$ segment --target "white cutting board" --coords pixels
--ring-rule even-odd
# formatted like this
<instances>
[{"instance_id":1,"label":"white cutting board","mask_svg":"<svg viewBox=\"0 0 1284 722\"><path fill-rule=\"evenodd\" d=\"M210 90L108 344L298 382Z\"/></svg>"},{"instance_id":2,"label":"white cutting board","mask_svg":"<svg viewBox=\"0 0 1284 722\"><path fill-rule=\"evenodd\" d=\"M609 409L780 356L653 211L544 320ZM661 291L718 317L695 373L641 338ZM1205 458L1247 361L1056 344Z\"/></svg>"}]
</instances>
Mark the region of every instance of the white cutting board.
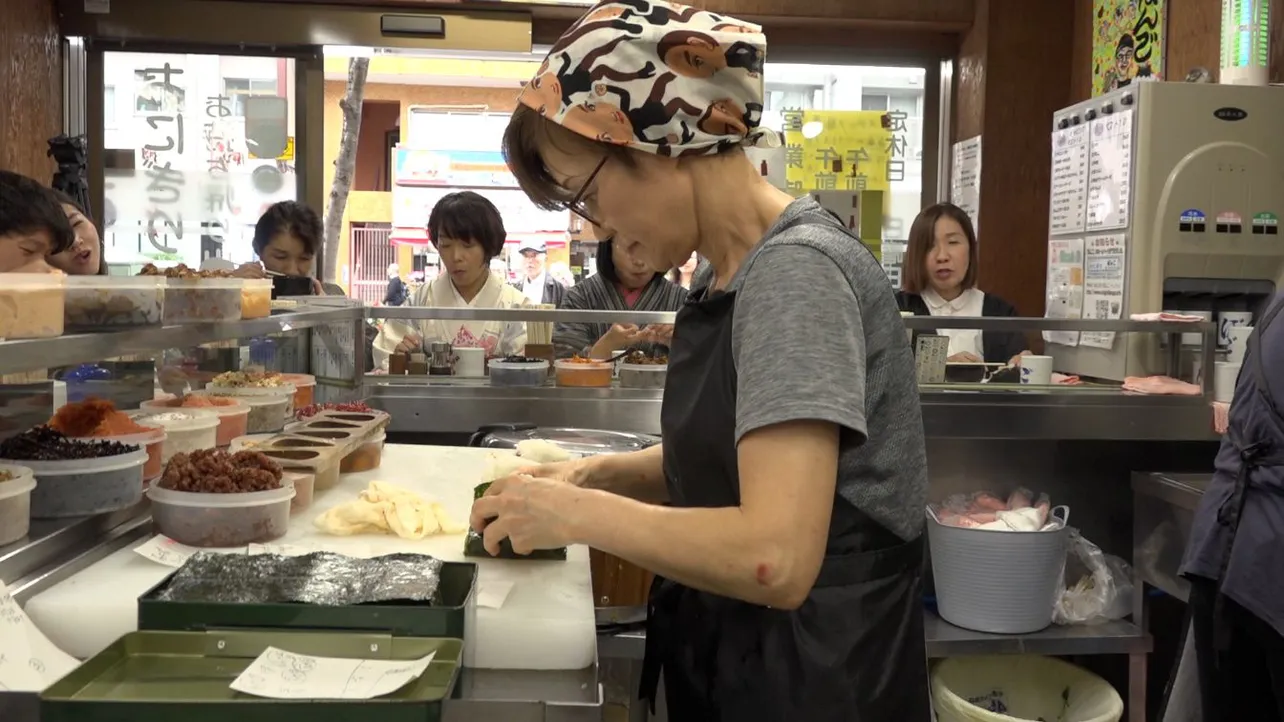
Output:
<instances>
[{"instance_id":1,"label":"white cutting board","mask_svg":"<svg viewBox=\"0 0 1284 722\"><path fill-rule=\"evenodd\" d=\"M592 664L597 646L588 550L581 546L570 548L567 562L468 559L479 563L479 586L490 590L509 581L513 586L501 608L478 608L474 627L466 629L465 664L474 668L548 670L582 669ZM441 503L461 526L466 525L473 494L491 450L471 448L388 444L379 470L343 476L338 487L319 493L311 508L292 517L290 533L278 542L362 556L399 552L425 553L447 561L463 561L463 535L433 537L420 541L409 541L390 536L333 537L320 533L311 522L330 507L352 500L373 479L400 485ZM24 608L35 623L58 647L81 659L94 655L137 626L137 598L173 571L133 552L134 543L30 599Z\"/></svg>"}]
</instances>

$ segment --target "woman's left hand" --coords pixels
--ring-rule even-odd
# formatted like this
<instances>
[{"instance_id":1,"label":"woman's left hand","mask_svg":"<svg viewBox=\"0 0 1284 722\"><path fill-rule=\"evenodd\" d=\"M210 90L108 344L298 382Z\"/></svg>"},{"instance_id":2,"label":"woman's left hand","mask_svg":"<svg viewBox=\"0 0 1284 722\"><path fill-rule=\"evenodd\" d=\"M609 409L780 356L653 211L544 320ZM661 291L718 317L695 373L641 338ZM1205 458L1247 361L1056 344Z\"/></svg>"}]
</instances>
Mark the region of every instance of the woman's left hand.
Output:
<instances>
[{"instance_id":1,"label":"woman's left hand","mask_svg":"<svg viewBox=\"0 0 1284 722\"><path fill-rule=\"evenodd\" d=\"M586 493L578 487L557 480L538 478L519 474L494 481L484 496L473 503L469 526L483 534L485 548L492 555L499 554L501 541L508 537L515 553L527 554L537 549L556 549L572 544L570 516L575 509L578 497Z\"/></svg>"},{"instance_id":2,"label":"woman's left hand","mask_svg":"<svg viewBox=\"0 0 1284 722\"><path fill-rule=\"evenodd\" d=\"M312 287L313 295L317 295L319 296L326 295L324 288L321 281L316 278L312 278Z\"/></svg>"},{"instance_id":3,"label":"woman's left hand","mask_svg":"<svg viewBox=\"0 0 1284 722\"><path fill-rule=\"evenodd\" d=\"M650 342L662 345L668 345L672 342L673 329L673 325L667 324L658 324L648 326L643 329L643 334Z\"/></svg>"},{"instance_id":4,"label":"woman's left hand","mask_svg":"<svg viewBox=\"0 0 1284 722\"><path fill-rule=\"evenodd\" d=\"M1009 360L1008 365L1013 366L1019 366L1023 356L1031 355L1031 352L1029 350L1025 350L1014 356Z\"/></svg>"}]
</instances>

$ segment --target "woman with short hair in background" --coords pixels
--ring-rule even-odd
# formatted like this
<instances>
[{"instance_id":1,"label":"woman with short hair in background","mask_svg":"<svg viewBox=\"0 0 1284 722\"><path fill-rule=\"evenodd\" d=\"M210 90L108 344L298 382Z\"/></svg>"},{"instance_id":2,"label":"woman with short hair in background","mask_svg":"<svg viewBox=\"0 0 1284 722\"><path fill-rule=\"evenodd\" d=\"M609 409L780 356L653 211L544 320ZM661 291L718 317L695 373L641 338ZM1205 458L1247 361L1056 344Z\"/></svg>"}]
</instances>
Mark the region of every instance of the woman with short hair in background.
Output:
<instances>
[{"instance_id":1,"label":"woman with short hair in background","mask_svg":"<svg viewBox=\"0 0 1284 722\"><path fill-rule=\"evenodd\" d=\"M234 275L244 278L265 278L271 275L302 277L313 277L316 256L323 246L324 231L320 216L306 204L296 201L282 201L270 206L256 223L252 246L260 262L244 264L236 269ZM318 295L346 295L341 287L313 278L313 294Z\"/></svg>"},{"instance_id":2,"label":"woman with short hair in background","mask_svg":"<svg viewBox=\"0 0 1284 722\"><path fill-rule=\"evenodd\" d=\"M522 291L513 287L491 271L490 262L503 251L506 234L499 211L488 199L471 190L447 194L432 208L427 229L429 239L439 254L444 272L419 288L408 305L424 307L507 308L528 305L529 301ZM373 352L376 367L387 370L389 357L395 353L422 352L428 343L439 341L450 343L455 347L484 348L488 357L516 355L524 352L527 334L525 323L475 320L465 321L388 319L375 341Z\"/></svg>"},{"instance_id":3,"label":"woman with short hair in background","mask_svg":"<svg viewBox=\"0 0 1284 722\"><path fill-rule=\"evenodd\" d=\"M681 308L687 297L687 291L653 270L638 256L629 250L630 243L618 243L609 239L599 243L596 259L597 273L569 289L559 308L579 310L618 310L676 312ZM667 347L672 335L672 324L657 324L639 328L636 324L584 323L558 322L554 328L553 343L559 358L575 356L599 359L609 358L614 352L632 349L654 352L657 346Z\"/></svg>"},{"instance_id":4,"label":"woman with short hair in background","mask_svg":"<svg viewBox=\"0 0 1284 722\"><path fill-rule=\"evenodd\" d=\"M897 293L897 302L901 311L920 316L961 317L1015 317L1019 315L1013 306L996 295L985 293L976 287L979 253L977 238L971 221L966 212L951 203L938 203L920 212L912 224L902 267L902 290ZM986 332L970 329L942 329L936 333L949 337L948 360L952 362L975 363L1013 363L1029 349L1024 334L1017 332Z\"/></svg>"}]
</instances>

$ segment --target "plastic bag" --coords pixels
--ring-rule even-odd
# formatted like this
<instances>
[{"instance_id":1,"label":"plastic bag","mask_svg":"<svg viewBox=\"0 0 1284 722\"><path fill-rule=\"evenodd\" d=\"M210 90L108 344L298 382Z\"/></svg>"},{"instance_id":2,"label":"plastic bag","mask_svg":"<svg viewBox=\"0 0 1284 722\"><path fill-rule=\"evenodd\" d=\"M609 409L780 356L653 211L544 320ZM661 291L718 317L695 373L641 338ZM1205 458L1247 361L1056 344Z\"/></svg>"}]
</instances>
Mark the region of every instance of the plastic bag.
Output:
<instances>
[{"instance_id":1,"label":"plastic bag","mask_svg":"<svg viewBox=\"0 0 1284 722\"><path fill-rule=\"evenodd\" d=\"M1025 488L1019 488L1005 496L984 491L968 494L954 494L939 504L931 505L931 512L942 525L970 528L1011 531L1039 531L1049 520L1050 500L1047 494L1037 495Z\"/></svg>"},{"instance_id":2,"label":"plastic bag","mask_svg":"<svg viewBox=\"0 0 1284 722\"><path fill-rule=\"evenodd\" d=\"M1100 548L1082 536L1076 528L1070 530L1065 569L1054 610L1053 622L1060 625L1098 623L1121 619L1131 614L1133 589L1131 566L1121 558L1104 554ZM1076 580L1067 588L1066 579Z\"/></svg>"}]
</instances>

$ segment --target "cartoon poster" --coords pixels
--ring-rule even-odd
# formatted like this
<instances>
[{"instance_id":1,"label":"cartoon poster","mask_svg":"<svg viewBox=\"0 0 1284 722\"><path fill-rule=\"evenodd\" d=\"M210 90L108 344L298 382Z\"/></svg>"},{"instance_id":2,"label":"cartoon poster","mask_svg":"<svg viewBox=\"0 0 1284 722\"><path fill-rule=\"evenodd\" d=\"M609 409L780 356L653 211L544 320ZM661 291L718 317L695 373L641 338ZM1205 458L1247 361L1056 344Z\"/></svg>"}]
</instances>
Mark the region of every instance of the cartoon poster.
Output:
<instances>
[{"instance_id":1,"label":"cartoon poster","mask_svg":"<svg viewBox=\"0 0 1284 722\"><path fill-rule=\"evenodd\" d=\"M1163 80L1166 7L1165 0L1094 0L1094 25L1096 29L1093 39L1093 97L1127 85L1137 79Z\"/></svg>"}]
</instances>

